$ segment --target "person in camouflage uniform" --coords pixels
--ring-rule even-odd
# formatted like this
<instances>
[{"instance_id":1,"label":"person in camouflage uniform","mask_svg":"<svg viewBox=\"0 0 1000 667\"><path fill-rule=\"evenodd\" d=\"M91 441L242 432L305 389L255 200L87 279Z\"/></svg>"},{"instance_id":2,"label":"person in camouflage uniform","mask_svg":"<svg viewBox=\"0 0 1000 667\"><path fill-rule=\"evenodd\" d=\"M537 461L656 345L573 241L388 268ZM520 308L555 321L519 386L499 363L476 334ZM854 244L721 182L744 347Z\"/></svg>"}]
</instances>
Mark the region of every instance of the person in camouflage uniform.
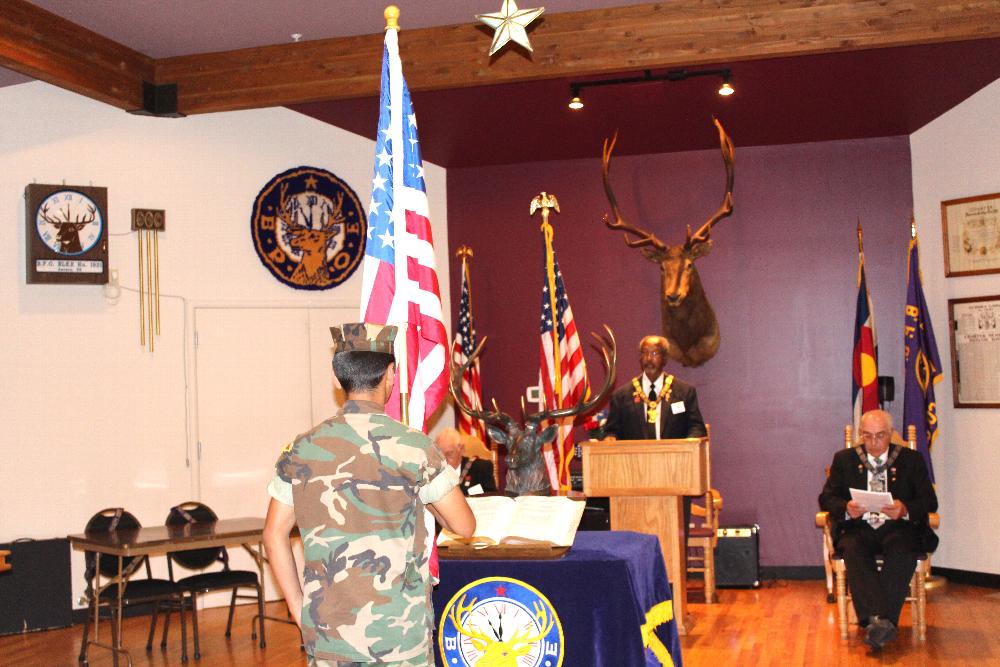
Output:
<instances>
[{"instance_id":1,"label":"person in camouflage uniform","mask_svg":"<svg viewBox=\"0 0 1000 667\"><path fill-rule=\"evenodd\" d=\"M264 530L264 542L277 583L302 634L311 665L336 666L375 663L382 665L433 665L431 583L425 548L429 536L424 518L425 505L449 530L471 536L476 522L458 487L458 474L427 436L384 415L384 406L394 383L395 365L391 347L397 328L360 323L331 328L334 340L334 375L348 397L342 411L294 440L278 457L275 476L268 488L271 498ZM304 546L304 588L300 586L288 533L297 522Z\"/></svg>"}]
</instances>

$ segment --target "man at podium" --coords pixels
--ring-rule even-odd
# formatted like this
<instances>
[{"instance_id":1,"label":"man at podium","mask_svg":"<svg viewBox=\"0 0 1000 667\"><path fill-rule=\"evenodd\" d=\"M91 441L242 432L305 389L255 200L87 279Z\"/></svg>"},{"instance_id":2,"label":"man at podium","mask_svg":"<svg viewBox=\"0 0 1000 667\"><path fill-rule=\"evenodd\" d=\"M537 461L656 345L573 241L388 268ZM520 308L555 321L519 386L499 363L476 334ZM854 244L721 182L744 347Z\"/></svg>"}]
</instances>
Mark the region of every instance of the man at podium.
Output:
<instances>
[{"instance_id":1,"label":"man at podium","mask_svg":"<svg viewBox=\"0 0 1000 667\"><path fill-rule=\"evenodd\" d=\"M642 373L628 384L616 390L611 399L608 419L605 427L606 439L636 440L657 439L697 438L706 436L705 424L699 409L696 388L664 372L667 356L667 339L651 334L640 341L639 358Z\"/></svg>"}]
</instances>

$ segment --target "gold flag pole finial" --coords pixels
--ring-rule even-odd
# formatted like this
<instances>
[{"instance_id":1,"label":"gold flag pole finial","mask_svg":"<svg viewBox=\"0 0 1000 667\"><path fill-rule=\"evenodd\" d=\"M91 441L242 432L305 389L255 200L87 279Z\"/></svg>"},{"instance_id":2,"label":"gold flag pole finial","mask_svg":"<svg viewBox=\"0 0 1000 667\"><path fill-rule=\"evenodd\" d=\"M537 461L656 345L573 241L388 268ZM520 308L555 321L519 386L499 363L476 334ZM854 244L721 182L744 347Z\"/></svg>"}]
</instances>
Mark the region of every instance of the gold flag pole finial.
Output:
<instances>
[{"instance_id":1,"label":"gold flag pole finial","mask_svg":"<svg viewBox=\"0 0 1000 667\"><path fill-rule=\"evenodd\" d=\"M399 25L398 21L400 14L399 8L394 5L388 5L384 11L384 17L386 20L385 30L393 29L399 31Z\"/></svg>"},{"instance_id":2,"label":"gold flag pole finial","mask_svg":"<svg viewBox=\"0 0 1000 667\"><path fill-rule=\"evenodd\" d=\"M910 230L911 239L916 239L917 234L916 229L915 216L911 213Z\"/></svg>"},{"instance_id":3,"label":"gold flag pole finial","mask_svg":"<svg viewBox=\"0 0 1000 667\"><path fill-rule=\"evenodd\" d=\"M861 223L860 222L860 218L858 218L857 229L857 236L858 242L859 252L863 252L862 231Z\"/></svg>"},{"instance_id":4,"label":"gold flag pole finial","mask_svg":"<svg viewBox=\"0 0 1000 667\"><path fill-rule=\"evenodd\" d=\"M474 255L473 250L469 246L465 245L460 245L456 251L455 256L461 258L464 263L467 259L471 259Z\"/></svg>"}]
</instances>

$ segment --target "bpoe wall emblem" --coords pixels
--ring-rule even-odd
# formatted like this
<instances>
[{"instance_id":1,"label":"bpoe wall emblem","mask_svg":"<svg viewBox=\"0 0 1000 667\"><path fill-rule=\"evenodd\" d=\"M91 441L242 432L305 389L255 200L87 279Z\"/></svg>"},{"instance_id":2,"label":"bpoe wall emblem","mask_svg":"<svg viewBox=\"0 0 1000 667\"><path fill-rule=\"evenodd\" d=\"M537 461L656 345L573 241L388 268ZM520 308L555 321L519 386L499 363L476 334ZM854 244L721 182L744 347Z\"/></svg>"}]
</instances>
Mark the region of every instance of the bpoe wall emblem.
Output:
<instances>
[{"instance_id":1,"label":"bpoe wall emblem","mask_svg":"<svg viewBox=\"0 0 1000 667\"><path fill-rule=\"evenodd\" d=\"M330 172L316 167L301 166L284 172L271 179L256 197L251 222L251 229L255 248L263 264L282 282L298 289L323 290L335 287L348 279L357 267L364 253L367 228L366 216L356 194L346 183Z\"/></svg>"},{"instance_id":2,"label":"bpoe wall emblem","mask_svg":"<svg viewBox=\"0 0 1000 667\"><path fill-rule=\"evenodd\" d=\"M535 588L521 581L505 577L489 577L470 583L457 592L445 607L439 626L439 642L443 662L446 666L507 665L514 667L560 667L563 661L564 641L561 623L549 600Z\"/></svg>"}]
</instances>

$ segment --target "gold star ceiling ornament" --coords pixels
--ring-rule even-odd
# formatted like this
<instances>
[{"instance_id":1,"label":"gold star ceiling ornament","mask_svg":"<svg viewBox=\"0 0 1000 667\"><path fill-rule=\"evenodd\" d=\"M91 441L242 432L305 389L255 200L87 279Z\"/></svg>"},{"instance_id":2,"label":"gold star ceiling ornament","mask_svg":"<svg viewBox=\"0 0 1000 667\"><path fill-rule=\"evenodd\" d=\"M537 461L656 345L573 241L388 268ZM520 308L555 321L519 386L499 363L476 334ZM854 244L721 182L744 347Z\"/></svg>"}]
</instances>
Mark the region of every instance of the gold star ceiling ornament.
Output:
<instances>
[{"instance_id":1,"label":"gold star ceiling ornament","mask_svg":"<svg viewBox=\"0 0 1000 667\"><path fill-rule=\"evenodd\" d=\"M544 7L519 10L514 0L504 0L500 10L496 13L475 15L477 19L494 29L494 35L489 54L491 56L512 40L529 51L533 51L526 32L526 27L544 12Z\"/></svg>"}]
</instances>

